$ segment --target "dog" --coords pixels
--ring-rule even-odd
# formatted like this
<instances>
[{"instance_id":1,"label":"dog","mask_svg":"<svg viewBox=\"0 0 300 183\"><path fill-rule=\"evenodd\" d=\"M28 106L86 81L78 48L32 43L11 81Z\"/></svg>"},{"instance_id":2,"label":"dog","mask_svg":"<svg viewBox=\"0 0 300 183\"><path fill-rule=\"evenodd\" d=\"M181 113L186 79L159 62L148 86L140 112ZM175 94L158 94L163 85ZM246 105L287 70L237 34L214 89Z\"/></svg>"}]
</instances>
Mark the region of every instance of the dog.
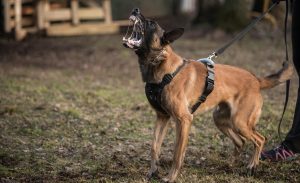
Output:
<instances>
[{"instance_id":1,"label":"dog","mask_svg":"<svg viewBox=\"0 0 300 183\"><path fill-rule=\"evenodd\" d=\"M235 153L240 152L243 146L247 140L253 142L255 149L247 167L251 173L259 163L259 158L266 139L255 128L257 122L260 116L263 103L263 99L261 95L261 90L271 88L291 78L293 71L292 66L286 65L276 73L263 78L256 77L255 75L243 69L227 65L219 64L215 64L215 80L214 89L201 106L192 114L190 110L192 105L196 103L204 88L207 75L207 67L203 63L192 60L185 61L182 57L175 53L169 45L183 35L184 28L178 28L168 32L159 26L157 22L146 18L142 15L139 9L133 9L129 19L133 24L133 29L130 37L124 37L123 42L124 46L133 50L137 53L142 78L145 83L160 83L166 74L173 73L180 67L182 67L170 83L165 86L161 92L160 104L164 112L154 107L157 117L154 132L154 137L151 149L151 167L147 176L150 178L158 173L158 165L161 146L169 125L170 118L174 118L176 125L176 139L173 159L171 167L167 177L163 178L163 182L174 182L181 168L184 158L192 121L195 114L203 113L214 108L213 117L214 121L218 129L231 139L235 147ZM188 63L183 66L184 61Z\"/></svg>"}]
</instances>

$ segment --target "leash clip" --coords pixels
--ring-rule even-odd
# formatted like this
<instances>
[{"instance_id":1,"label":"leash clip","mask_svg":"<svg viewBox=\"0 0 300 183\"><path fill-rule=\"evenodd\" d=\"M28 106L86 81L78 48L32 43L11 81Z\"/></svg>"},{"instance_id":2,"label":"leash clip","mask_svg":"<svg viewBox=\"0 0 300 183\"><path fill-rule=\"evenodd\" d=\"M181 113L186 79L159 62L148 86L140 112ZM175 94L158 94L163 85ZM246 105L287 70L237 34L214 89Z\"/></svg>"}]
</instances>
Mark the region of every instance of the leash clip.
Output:
<instances>
[{"instance_id":1,"label":"leash clip","mask_svg":"<svg viewBox=\"0 0 300 183\"><path fill-rule=\"evenodd\" d=\"M207 59L212 60L212 58L217 57L217 56L216 52L214 52L208 56Z\"/></svg>"}]
</instances>

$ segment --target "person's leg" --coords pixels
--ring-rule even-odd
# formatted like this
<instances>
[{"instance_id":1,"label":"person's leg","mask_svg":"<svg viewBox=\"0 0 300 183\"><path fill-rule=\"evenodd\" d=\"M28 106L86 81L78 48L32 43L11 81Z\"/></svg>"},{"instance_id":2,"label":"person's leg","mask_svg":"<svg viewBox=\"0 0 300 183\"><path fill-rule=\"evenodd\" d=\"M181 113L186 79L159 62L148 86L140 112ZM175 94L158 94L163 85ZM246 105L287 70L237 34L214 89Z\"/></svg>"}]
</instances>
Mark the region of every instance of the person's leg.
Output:
<instances>
[{"instance_id":1,"label":"person's leg","mask_svg":"<svg viewBox=\"0 0 300 183\"><path fill-rule=\"evenodd\" d=\"M279 161L283 160L292 159L296 157L296 153L300 153L300 88L298 88L298 94L297 99L293 122L292 128L290 130L284 141L282 144L275 148L268 151L264 151L261 155L261 160L265 160L267 159L273 161ZM295 68L299 77L300 73L300 1L298 0L294 0L293 3L292 27L292 38L293 56L293 60ZM299 83L298 87L300 86L300 79L299 79Z\"/></svg>"},{"instance_id":2,"label":"person's leg","mask_svg":"<svg viewBox=\"0 0 300 183\"><path fill-rule=\"evenodd\" d=\"M293 7L292 28L292 38L293 56L293 60L295 68L299 78L300 72L300 2L296 0L296 1L293 2ZM292 127L289 132L284 142L285 146L286 145L294 151L300 153L300 88L298 88L298 96L296 106L293 123ZM297 86L300 86L300 78L299 81L299 85Z\"/></svg>"}]
</instances>

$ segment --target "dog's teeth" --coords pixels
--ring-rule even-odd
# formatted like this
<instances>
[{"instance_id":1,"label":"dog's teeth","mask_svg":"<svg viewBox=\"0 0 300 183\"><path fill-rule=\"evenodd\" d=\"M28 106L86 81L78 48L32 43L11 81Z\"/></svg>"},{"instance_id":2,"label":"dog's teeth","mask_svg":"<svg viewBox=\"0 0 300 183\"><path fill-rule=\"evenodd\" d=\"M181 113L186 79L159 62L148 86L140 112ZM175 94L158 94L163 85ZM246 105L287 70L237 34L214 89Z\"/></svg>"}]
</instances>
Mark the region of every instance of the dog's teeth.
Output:
<instances>
[{"instance_id":1,"label":"dog's teeth","mask_svg":"<svg viewBox=\"0 0 300 183\"><path fill-rule=\"evenodd\" d=\"M138 42L138 46L140 46L142 41L141 38Z\"/></svg>"},{"instance_id":2,"label":"dog's teeth","mask_svg":"<svg viewBox=\"0 0 300 183\"><path fill-rule=\"evenodd\" d=\"M123 41L127 43L127 46L131 48L138 47L141 45L142 41L143 32L143 28L142 23L140 19L136 17L130 17L130 21L131 20L133 24L132 27L132 31L129 37L127 37L127 33L126 32L126 36L123 37Z\"/></svg>"}]
</instances>

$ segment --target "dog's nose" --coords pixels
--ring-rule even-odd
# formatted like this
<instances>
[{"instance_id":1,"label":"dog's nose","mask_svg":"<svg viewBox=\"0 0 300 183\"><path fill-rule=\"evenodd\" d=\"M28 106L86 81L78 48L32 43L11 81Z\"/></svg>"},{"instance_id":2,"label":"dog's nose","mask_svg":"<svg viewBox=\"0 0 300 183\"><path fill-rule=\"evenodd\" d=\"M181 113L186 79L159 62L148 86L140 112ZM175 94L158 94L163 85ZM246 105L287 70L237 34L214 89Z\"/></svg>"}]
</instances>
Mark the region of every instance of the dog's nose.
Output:
<instances>
[{"instance_id":1,"label":"dog's nose","mask_svg":"<svg viewBox=\"0 0 300 183\"><path fill-rule=\"evenodd\" d=\"M134 8L132 11L132 15L136 16L140 14L140 12L139 8Z\"/></svg>"}]
</instances>

